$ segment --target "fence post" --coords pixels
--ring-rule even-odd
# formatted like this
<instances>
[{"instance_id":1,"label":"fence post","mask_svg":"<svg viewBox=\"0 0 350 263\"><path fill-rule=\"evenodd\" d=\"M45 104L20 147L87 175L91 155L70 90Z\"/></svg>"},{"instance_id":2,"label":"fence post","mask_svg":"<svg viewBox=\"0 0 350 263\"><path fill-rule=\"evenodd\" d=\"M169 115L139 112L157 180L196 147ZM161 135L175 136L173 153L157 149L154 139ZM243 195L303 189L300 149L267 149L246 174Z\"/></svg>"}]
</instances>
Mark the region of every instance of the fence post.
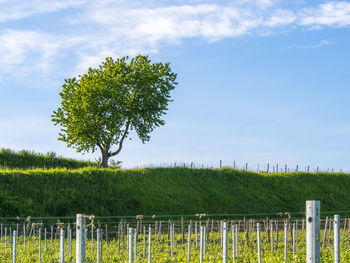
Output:
<instances>
[{"instance_id":1,"label":"fence post","mask_svg":"<svg viewBox=\"0 0 350 263\"><path fill-rule=\"evenodd\" d=\"M188 249L187 262L190 263L191 249L191 225L188 225Z\"/></svg>"},{"instance_id":2,"label":"fence post","mask_svg":"<svg viewBox=\"0 0 350 263\"><path fill-rule=\"evenodd\" d=\"M64 263L64 252L65 236L65 230L63 229L61 229L60 234L60 256L59 261L60 263Z\"/></svg>"},{"instance_id":3,"label":"fence post","mask_svg":"<svg viewBox=\"0 0 350 263\"><path fill-rule=\"evenodd\" d=\"M16 256L17 240L17 233L15 230L13 233L13 237L12 252L12 262L15 263L16 263ZM11 233L10 234L11 236Z\"/></svg>"},{"instance_id":4,"label":"fence post","mask_svg":"<svg viewBox=\"0 0 350 263\"><path fill-rule=\"evenodd\" d=\"M227 236L228 238L227 231L227 224L226 220L223 224L223 263L227 263L227 251L228 253L227 249L228 243Z\"/></svg>"},{"instance_id":5,"label":"fence post","mask_svg":"<svg viewBox=\"0 0 350 263\"><path fill-rule=\"evenodd\" d=\"M152 247L152 228L150 223L149 228L149 235L148 246L149 244L148 249L148 263L151 263L151 253L152 255L151 251L152 253L151 247L152 249L151 245Z\"/></svg>"},{"instance_id":6,"label":"fence post","mask_svg":"<svg viewBox=\"0 0 350 263\"><path fill-rule=\"evenodd\" d=\"M284 262L287 262L287 253L288 245L287 241L288 233L288 225L289 224L285 223L284 230Z\"/></svg>"},{"instance_id":7,"label":"fence post","mask_svg":"<svg viewBox=\"0 0 350 263\"><path fill-rule=\"evenodd\" d=\"M261 263L261 247L260 232L260 223L257 223L257 237L258 253L258 263Z\"/></svg>"},{"instance_id":8,"label":"fence post","mask_svg":"<svg viewBox=\"0 0 350 263\"><path fill-rule=\"evenodd\" d=\"M234 262L236 257L235 252L236 252L235 245L236 244L235 241L235 224L234 224L231 226L232 230L231 228L232 234L232 256Z\"/></svg>"},{"instance_id":9,"label":"fence post","mask_svg":"<svg viewBox=\"0 0 350 263\"><path fill-rule=\"evenodd\" d=\"M306 201L306 232L307 230L306 237L306 263L320 263L320 201Z\"/></svg>"},{"instance_id":10,"label":"fence post","mask_svg":"<svg viewBox=\"0 0 350 263\"><path fill-rule=\"evenodd\" d=\"M129 263L133 263L133 238L134 230L133 228L129 228L128 231L129 235L128 236L129 252Z\"/></svg>"},{"instance_id":11,"label":"fence post","mask_svg":"<svg viewBox=\"0 0 350 263\"><path fill-rule=\"evenodd\" d=\"M200 226L200 263L204 262L203 261L203 244L204 246L203 237L204 239L203 234L204 236L203 226Z\"/></svg>"},{"instance_id":12,"label":"fence post","mask_svg":"<svg viewBox=\"0 0 350 263\"><path fill-rule=\"evenodd\" d=\"M39 228L38 238L39 248L39 263L41 263L41 228Z\"/></svg>"},{"instance_id":13,"label":"fence post","mask_svg":"<svg viewBox=\"0 0 350 263\"><path fill-rule=\"evenodd\" d=\"M335 263L339 263L340 261L340 232L339 234L340 228L340 217L339 215L335 215L334 218L334 261Z\"/></svg>"},{"instance_id":14,"label":"fence post","mask_svg":"<svg viewBox=\"0 0 350 263\"><path fill-rule=\"evenodd\" d=\"M85 215L81 214L77 214L76 217L76 263L85 263L85 239L86 223L86 219Z\"/></svg>"}]
</instances>

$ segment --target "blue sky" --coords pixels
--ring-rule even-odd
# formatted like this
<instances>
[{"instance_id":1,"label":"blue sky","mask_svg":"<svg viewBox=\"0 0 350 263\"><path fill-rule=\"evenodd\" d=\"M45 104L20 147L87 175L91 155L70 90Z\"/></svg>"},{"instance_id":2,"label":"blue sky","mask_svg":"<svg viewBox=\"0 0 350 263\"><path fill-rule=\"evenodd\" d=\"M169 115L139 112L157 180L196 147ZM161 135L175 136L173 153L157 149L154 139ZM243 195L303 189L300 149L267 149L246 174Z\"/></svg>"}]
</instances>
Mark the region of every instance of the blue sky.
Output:
<instances>
[{"instance_id":1,"label":"blue sky","mask_svg":"<svg viewBox=\"0 0 350 263\"><path fill-rule=\"evenodd\" d=\"M318 166L323 169L331 168L350 171L350 119L349 115L350 51L350 1L256 0L220 1L211 0L135 1L113 0L59 0L44 1L0 0L0 147L18 150L25 149L43 153L54 151L61 156L94 160L99 154L79 154L58 140L58 130L50 120L50 115L60 104L59 92L64 79L83 73L90 67L98 66L105 57L134 56L138 54L148 54L153 61L170 62L173 69L178 75L179 84L172 94L174 102L170 103L165 125L152 132L150 142L143 144L135 137L127 141L121 154L114 158L122 161L125 168L152 164L156 165L185 162L208 166L217 166L220 160L231 166L234 160L242 167L247 161L250 168L265 167L267 163L305 168L309 164L313 170Z\"/></svg>"}]
</instances>

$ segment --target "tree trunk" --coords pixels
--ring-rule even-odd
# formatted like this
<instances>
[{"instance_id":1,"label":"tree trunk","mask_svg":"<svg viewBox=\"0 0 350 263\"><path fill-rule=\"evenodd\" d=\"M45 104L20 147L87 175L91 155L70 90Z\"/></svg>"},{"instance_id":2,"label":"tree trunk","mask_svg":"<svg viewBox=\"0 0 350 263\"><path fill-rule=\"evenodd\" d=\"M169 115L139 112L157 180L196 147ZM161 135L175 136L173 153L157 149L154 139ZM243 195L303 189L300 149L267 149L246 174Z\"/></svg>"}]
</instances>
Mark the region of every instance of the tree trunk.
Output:
<instances>
[{"instance_id":1,"label":"tree trunk","mask_svg":"<svg viewBox=\"0 0 350 263\"><path fill-rule=\"evenodd\" d=\"M102 153L102 166L103 168L107 168L108 166L108 161L110 157L108 153Z\"/></svg>"}]
</instances>

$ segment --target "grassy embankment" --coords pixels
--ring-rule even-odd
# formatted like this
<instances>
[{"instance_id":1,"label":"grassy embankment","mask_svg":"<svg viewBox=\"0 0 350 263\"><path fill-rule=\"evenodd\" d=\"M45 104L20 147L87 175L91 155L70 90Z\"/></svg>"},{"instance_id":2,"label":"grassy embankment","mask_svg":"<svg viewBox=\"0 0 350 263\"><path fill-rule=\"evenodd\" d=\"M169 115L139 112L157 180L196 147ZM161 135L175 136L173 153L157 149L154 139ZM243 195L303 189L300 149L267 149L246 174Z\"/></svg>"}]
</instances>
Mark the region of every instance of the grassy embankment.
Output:
<instances>
[{"instance_id":1,"label":"grassy embankment","mask_svg":"<svg viewBox=\"0 0 350 263\"><path fill-rule=\"evenodd\" d=\"M305 211L305 200L321 200L322 211L350 210L350 174L312 173L263 174L227 169L218 170L206 169L171 168L162 168L131 170L120 170L89 168L76 169L78 170L61 169L43 170L0 170L0 216L54 216L73 215L78 212L97 215L130 215L143 214L147 215L174 214L216 213L258 213L287 211L292 212Z\"/></svg>"}]
</instances>

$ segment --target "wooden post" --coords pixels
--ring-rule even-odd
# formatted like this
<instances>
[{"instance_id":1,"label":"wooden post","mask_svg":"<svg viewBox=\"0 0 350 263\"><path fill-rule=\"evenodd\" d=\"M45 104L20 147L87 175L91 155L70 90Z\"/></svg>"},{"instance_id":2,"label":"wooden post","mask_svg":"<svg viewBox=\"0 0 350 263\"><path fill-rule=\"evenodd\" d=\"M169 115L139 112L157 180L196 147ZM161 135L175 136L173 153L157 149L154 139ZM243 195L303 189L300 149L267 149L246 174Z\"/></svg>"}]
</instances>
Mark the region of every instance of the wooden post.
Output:
<instances>
[{"instance_id":1,"label":"wooden post","mask_svg":"<svg viewBox=\"0 0 350 263\"><path fill-rule=\"evenodd\" d=\"M306 201L306 232L307 230L306 237L306 263L320 263L320 201Z\"/></svg>"}]
</instances>

